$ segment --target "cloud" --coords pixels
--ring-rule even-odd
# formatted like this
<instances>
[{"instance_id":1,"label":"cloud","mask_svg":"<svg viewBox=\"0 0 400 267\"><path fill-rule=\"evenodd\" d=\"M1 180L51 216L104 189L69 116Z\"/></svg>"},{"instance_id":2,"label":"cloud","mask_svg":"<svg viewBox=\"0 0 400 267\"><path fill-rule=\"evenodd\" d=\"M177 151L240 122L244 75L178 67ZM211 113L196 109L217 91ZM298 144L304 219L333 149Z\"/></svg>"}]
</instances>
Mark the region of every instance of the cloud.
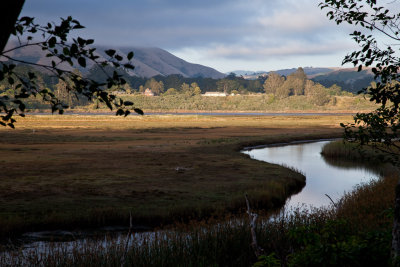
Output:
<instances>
[{"instance_id":1,"label":"cloud","mask_svg":"<svg viewBox=\"0 0 400 267\"><path fill-rule=\"evenodd\" d=\"M309 14L303 13L295 13L288 11L283 11L277 14L267 17L258 18L258 22L262 27L271 29L275 32L294 33L302 32L300 33L309 33L313 31L327 27L328 21L321 20L320 16L313 16Z\"/></svg>"},{"instance_id":2,"label":"cloud","mask_svg":"<svg viewBox=\"0 0 400 267\"><path fill-rule=\"evenodd\" d=\"M209 49L206 54L211 57L227 58L258 59L262 60L269 57L285 57L302 56L306 55L310 56L323 55L327 55L349 50L355 47L347 43L340 43L324 44L314 43L316 44L292 42L290 43L285 43L279 46L263 47L258 46L254 47L232 46L221 45L213 49Z\"/></svg>"},{"instance_id":3,"label":"cloud","mask_svg":"<svg viewBox=\"0 0 400 267\"><path fill-rule=\"evenodd\" d=\"M34 16L45 22L72 15L82 22L87 28L79 33L88 38L94 38L98 44L112 46L146 46L159 47L186 57L184 59L194 62L200 58L204 59L203 63L220 61L229 65L228 60L259 61L268 58L287 58L299 56L323 56L349 50L349 45L347 33L349 28L337 26L326 18L325 13L318 8L318 1L312 0L206 0L137 0L133 1L119 0L74 0L64 1L44 0L26 1L22 15ZM186 53L190 50L196 52Z\"/></svg>"}]
</instances>

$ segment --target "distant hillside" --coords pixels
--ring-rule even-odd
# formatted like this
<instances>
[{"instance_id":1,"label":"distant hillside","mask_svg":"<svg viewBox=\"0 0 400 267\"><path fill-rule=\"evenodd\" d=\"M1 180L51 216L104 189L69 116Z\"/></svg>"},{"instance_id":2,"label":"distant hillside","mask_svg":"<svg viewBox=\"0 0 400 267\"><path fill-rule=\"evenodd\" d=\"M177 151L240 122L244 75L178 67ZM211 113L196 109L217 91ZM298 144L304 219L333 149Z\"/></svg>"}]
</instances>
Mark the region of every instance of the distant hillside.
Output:
<instances>
[{"instance_id":1,"label":"distant hillside","mask_svg":"<svg viewBox=\"0 0 400 267\"><path fill-rule=\"evenodd\" d=\"M258 72L242 70L238 70L232 72L236 74L236 75L241 76L242 76L246 79L256 79L260 76L268 75L268 73L273 71L256 71ZM304 67L303 69L307 76L309 76L309 77L314 75L328 73L333 71L337 69L338 68L322 68ZM285 69L275 70L274 72L278 73L280 75L287 76L292 73L293 73L298 69L296 68L292 68L290 69Z\"/></svg>"},{"instance_id":2,"label":"distant hillside","mask_svg":"<svg viewBox=\"0 0 400 267\"><path fill-rule=\"evenodd\" d=\"M132 61L135 68L132 72L128 72L131 75L148 78L158 75L165 76L173 74L178 74L184 77L199 77L219 79L225 77L225 75L212 68L197 64L190 63L183 60L160 48L134 47L130 47L128 48L112 48L118 51L118 53L125 57L129 51L133 51L135 55ZM17 59L43 64L50 64L52 59L47 57L46 56L46 52L36 47L28 47L24 49L19 49L13 52L9 53L9 55ZM103 58L107 58L104 52L105 47L98 47L97 51L99 56ZM67 63L64 68L71 69ZM92 67L88 61L88 68ZM12 42L9 46L9 47L13 46Z\"/></svg>"},{"instance_id":3,"label":"distant hillside","mask_svg":"<svg viewBox=\"0 0 400 267\"><path fill-rule=\"evenodd\" d=\"M357 93L359 91L363 88L368 87L373 80L374 80L374 76L370 68L358 72L356 68L343 68L328 73L319 75L315 75L312 79L314 81L320 83L326 87L330 87L331 85L336 84L342 87L342 89L353 93Z\"/></svg>"},{"instance_id":4,"label":"distant hillside","mask_svg":"<svg viewBox=\"0 0 400 267\"><path fill-rule=\"evenodd\" d=\"M337 67L327 68L323 68L303 67L304 71L308 78L325 86L325 87L329 87L335 84L339 86L344 90L354 93L358 92L364 88L369 86L372 81L374 80L374 76L370 68L365 69L360 72L357 71L357 68L343 68ZM256 79L260 76L266 76L270 72L255 72L249 71L242 70L238 71L234 71L235 74L249 80ZM296 71L297 68L290 69L284 69L273 71L281 75L287 76L292 73Z\"/></svg>"}]
</instances>

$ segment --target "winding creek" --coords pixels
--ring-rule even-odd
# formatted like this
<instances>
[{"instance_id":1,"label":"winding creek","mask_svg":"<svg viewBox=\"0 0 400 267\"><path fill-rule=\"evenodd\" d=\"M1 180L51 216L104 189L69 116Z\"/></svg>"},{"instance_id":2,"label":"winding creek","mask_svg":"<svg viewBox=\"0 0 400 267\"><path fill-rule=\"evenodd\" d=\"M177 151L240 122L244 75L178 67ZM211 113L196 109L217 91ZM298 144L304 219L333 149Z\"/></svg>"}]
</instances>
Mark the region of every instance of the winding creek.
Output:
<instances>
[{"instance_id":1,"label":"winding creek","mask_svg":"<svg viewBox=\"0 0 400 267\"><path fill-rule=\"evenodd\" d=\"M287 202L288 207L295 207L303 205L317 207L330 204L330 200L325 194L329 195L335 202L346 192L349 192L355 185L375 179L379 179L379 174L371 170L362 167L347 165L332 164L325 160L321 154L322 147L332 141L324 141L289 144L281 146L271 146L243 151L254 159L290 167L302 173L306 176L306 185L301 192L291 197Z\"/></svg>"},{"instance_id":2,"label":"winding creek","mask_svg":"<svg viewBox=\"0 0 400 267\"><path fill-rule=\"evenodd\" d=\"M306 177L306 187L299 193L291 197L288 201L286 207L297 207L303 204L307 206L319 207L330 204L330 200L324 194L328 194L335 202L342 196L344 192L349 191L357 184L370 181L372 179L378 179L379 175L370 170L363 168L349 165L342 167L327 162L321 155L321 150L324 144L331 141L325 141L297 143L259 148L242 151L254 159L282 165L293 168L303 173ZM24 237L31 241L24 244L21 252L26 255L36 250L47 252L51 242L45 241L40 241L41 232L26 234ZM69 250L76 246L81 247L88 242L86 239L79 239L76 241L64 242L63 249ZM138 242L142 237L154 235L154 232L144 232L140 233L136 233L131 242ZM120 239L127 235L125 232L112 241L118 243ZM102 246L107 247L107 241L104 241ZM75 235L66 231L64 234L71 235ZM35 235L37 238L35 242Z\"/></svg>"}]
</instances>

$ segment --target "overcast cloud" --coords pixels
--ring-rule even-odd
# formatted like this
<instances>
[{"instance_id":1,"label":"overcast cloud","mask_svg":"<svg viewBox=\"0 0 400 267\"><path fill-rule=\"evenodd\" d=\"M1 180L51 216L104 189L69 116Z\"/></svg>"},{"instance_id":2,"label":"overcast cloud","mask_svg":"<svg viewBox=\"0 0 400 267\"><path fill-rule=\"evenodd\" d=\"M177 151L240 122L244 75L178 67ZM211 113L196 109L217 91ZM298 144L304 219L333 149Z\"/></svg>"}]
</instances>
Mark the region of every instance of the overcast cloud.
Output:
<instances>
[{"instance_id":1,"label":"overcast cloud","mask_svg":"<svg viewBox=\"0 0 400 267\"><path fill-rule=\"evenodd\" d=\"M356 47L348 35L351 31L351 27L338 26L326 18L325 13L318 8L318 1L314 0L204 0L200 1L186 0L67 0L34 0L27 1L21 15L34 16L42 22L55 21L60 17L71 15L87 27L80 35L90 38L94 38L97 44L113 46L149 46L162 48L190 62L206 65L223 72L241 69L250 70L270 70L303 66L325 67L332 66L339 66L343 57Z\"/></svg>"}]
</instances>

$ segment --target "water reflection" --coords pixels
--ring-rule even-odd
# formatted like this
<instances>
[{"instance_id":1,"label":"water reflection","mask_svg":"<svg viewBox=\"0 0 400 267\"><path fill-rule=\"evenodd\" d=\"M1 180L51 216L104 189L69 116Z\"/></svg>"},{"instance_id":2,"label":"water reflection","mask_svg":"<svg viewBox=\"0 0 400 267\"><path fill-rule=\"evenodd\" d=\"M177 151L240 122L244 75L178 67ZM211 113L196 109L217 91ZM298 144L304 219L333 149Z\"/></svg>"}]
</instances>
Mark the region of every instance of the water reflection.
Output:
<instances>
[{"instance_id":1,"label":"water reflection","mask_svg":"<svg viewBox=\"0 0 400 267\"><path fill-rule=\"evenodd\" d=\"M332 141L322 141L318 142L288 145L277 147L269 147L247 151L243 153L249 154L254 159L287 166L292 167L302 172L306 177L306 185L300 193L292 197L288 202L288 207L296 207L303 204L318 207L330 204L330 200L324 195L327 194L335 201L339 199L346 191L350 191L354 185L369 181L372 179L378 179L379 176L377 171L368 170L364 167L359 165L347 166L324 160L320 153L323 146Z\"/></svg>"}]
</instances>

